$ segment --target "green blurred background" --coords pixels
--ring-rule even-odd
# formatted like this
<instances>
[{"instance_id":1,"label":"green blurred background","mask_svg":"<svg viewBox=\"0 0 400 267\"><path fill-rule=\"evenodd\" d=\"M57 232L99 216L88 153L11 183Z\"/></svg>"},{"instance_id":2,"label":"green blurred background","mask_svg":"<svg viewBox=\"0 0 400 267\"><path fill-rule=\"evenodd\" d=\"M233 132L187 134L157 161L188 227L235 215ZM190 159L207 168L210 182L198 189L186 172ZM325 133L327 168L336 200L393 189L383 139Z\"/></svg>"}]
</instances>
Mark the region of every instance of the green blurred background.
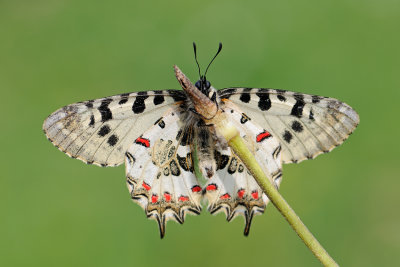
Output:
<instances>
[{"instance_id":1,"label":"green blurred background","mask_svg":"<svg viewBox=\"0 0 400 267\"><path fill-rule=\"evenodd\" d=\"M285 165L281 192L330 254L343 266L394 266L400 264L399 164L400 26L400 2L395 0L335 1L308 0L264 1L111 1L1 0L0 6L1 171L0 188L0 266L320 266L317 261L273 206L267 208L266 215L255 217L249 237L243 237L243 219L237 219L228 224L222 214L211 216L205 209L201 216L189 216L184 225L169 222L165 239L160 241L156 222L146 220L143 209L131 202L125 184L124 167L108 168L88 166L61 153L47 141L41 129L43 120L52 112L64 105L79 101L138 90L179 88L171 67L176 63L193 80L197 80L197 70L193 57L192 42L197 41L200 64L204 66L215 52L220 41L225 45L222 52L210 70L208 77L216 88L236 86L281 88L313 94L335 97L351 105L360 114L361 124L345 144L328 154L297 165Z\"/></svg>"}]
</instances>

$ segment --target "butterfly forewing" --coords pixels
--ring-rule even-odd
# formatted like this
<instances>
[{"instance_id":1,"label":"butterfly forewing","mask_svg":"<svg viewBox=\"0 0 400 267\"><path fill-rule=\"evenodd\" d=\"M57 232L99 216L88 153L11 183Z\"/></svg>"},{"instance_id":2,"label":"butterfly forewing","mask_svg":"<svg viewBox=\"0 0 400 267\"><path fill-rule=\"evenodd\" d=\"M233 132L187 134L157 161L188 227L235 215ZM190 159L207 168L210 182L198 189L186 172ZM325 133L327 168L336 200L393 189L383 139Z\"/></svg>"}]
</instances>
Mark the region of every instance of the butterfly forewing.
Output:
<instances>
[{"instance_id":1,"label":"butterfly forewing","mask_svg":"<svg viewBox=\"0 0 400 267\"><path fill-rule=\"evenodd\" d=\"M283 163L298 162L307 159L315 158L318 154L329 152L335 147L341 144L354 130L359 122L358 114L349 106L336 99L292 92L283 90L251 88L227 88L217 91L222 99L228 99L237 105L259 125L269 130L279 141L282 147L282 157Z\"/></svg>"},{"instance_id":2,"label":"butterfly forewing","mask_svg":"<svg viewBox=\"0 0 400 267\"><path fill-rule=\"evenodd\" d=\"M185 100L186 96L182 91L172 90L165 90L161 91L149 91L118 95L74 104L66 106L56 111L47 118L43 124L43 128L49 140L61 150L70 156L81 160L87 163L105 166L115 166L121 164L124 159L124 153L131 144L133 140L147 129L167 110L176 103Z\"/></svg>"}]
</instances>

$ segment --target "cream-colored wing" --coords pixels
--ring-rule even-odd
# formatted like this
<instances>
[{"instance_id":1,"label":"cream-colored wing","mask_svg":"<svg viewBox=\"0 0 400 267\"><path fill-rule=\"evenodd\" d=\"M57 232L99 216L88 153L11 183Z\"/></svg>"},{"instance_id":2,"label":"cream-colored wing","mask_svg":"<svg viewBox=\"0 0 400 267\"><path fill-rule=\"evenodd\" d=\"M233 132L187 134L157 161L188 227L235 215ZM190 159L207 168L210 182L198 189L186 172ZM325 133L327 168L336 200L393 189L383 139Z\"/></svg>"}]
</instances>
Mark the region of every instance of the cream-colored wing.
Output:
<instances>
[{"instance_id":1,"label":"cream-colored wing","mask_svg":"<svg viewBox=\"0 0 400 267\"><path fill-rule=\"evenodd\" d=\"M163 91L150 91L124 94L72 104L59 109L49 116L45 121L43 125L43 129L48 139L57 147L71 157L80 159L88 164L95 164L101 166L115 166L123 163L125 152L135 139L139 136L147 129L167 110L185 100L186 96L182 91L172 90L165 90Z\"/></svg>"},{"instance_id":2,"label":"cream-colored wing","mask_svg":"<svg viewBox=\"0 0 400 267\"><path fill-rule=\"evenodd\" d=\"M231 150L228 146L214 146L214 153L216 170L209 179L204 188L205 196L208 200L209 204L208 208L211 213L216 213L221 211L225 212L228 222L238 215L242 215L245 219L245 227L244 234L248 236L253 216L257 214L263 213L269 200L242 162ZM281 147L278 140L266 129L264 129L256 124L235 105L227 99L222 107L227 117L236 127L239 131L241 136L248 145L249 149L253 154L267 176L278 188L282 179L281 168ZM203 170L204 176L211 175L211 173Z\"/></svg>"},{"instance_id":3,"label":"cream-colored wing","mask_svg":"<svg viewBox=\"0 0 400 267\"><path fill-rule=\"evenodd\" d=\"M336 99L298 93L282 90L250 88L229 88L218 91L221 100L228 99L234 103L255 122L262 127L269 130L273 136L278 139L282 147L282 157L283 163L299 162L306 159L311 159L322 153L328 152L345 141L348 137L355 129L359 122L359 116L350 106Z\"/></svg>"},{"instance_id":4,"label":"cream-colored wing","mask_svg":"<svg viewBox=\"0 0 400 267\"><path fill-rule=\"evenodd\" d=\"M171 219L183 224L187 212L199 214L201 210L201 206L200 201L202 197L202 189L195 176L192 157L191 136L192 129L184 127L180 115L185 112L178 107L174 107L169 110L158 120L156 124L146 131L139 137L135 141L129 148L126 153L126 169L127 183L132 199L138 203L145 211L148 218L154 219L158 222L160 231L161 239L164 235L166 222Z\"/></svg>"}]
</instances>

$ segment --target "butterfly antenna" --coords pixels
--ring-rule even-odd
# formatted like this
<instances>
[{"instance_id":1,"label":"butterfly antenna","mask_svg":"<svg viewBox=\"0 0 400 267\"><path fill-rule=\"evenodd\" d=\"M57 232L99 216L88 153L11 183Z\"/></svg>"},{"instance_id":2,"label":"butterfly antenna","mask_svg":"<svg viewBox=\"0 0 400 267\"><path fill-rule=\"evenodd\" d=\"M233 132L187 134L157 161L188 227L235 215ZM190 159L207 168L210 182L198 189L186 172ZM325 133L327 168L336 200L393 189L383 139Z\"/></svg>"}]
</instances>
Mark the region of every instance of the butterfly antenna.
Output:
<instances>
[{"instance_id":1,"label":"butterfly antenna","mask_svg":"<svg viewBox=\"0 0 400 267\"><path fill-rule=\"evenodd\" d=\"M210 67L211 64L220 52L222 49L222 44L220 41L218 50L217 52L207 67L205 72L204 77L205 77L209 67Z\"/></svg>"},{"instance_id":2,"label":"butterfly antenna","mask_svg":"<svg viewBox=\"0 0 400 267\"><path fill-rule=\"evenodd\" d=\"M199 78L201 78L201 75L200 66L197 59L197 51L195 42L193 42L193 46L194 50L195 60L197 64L199 73Z\"/></svg>"}]
</instances>

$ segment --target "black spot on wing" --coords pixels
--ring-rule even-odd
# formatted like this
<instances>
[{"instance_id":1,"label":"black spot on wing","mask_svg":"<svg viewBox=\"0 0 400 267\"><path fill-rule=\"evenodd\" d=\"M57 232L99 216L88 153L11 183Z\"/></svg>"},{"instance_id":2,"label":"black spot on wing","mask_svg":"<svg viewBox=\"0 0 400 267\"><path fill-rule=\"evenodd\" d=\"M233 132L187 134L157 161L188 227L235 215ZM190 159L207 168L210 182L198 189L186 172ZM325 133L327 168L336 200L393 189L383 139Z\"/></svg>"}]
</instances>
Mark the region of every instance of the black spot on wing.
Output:
<instances>
[{"instance_id":1,"label":"black spot on wing","mask_svg":"<svg viewBox=\"0 0 400 267\"><path fill-rule=\"evenodd\" d=\"M278 94L277 96L278 100L282 101L280 102L285 102L286 101L286 97L281 94Z\"/></svg>"},{"instance_id":2,"label":"black spot on wing","mask_svg":"<svg viewBox=\"0 0 400 267\"><path fill-rule=\"evenodd\" d=\"M179 176L180 175L180 171L179 167L176 162L175 160L172 160L170 163L171 174L175 176Z\"/></svg>"},{"instance_id":3,"label":"black spot on wing","mask_svg":"<svg viewBox=\"0 0 400 267\"><path fill-rule=\"evenodd\" d=\"M180 157L177 153L177 157L179 165L183 170L188 171L189 171L189 167L187 163L187 158L185 157Z\"/></svg>"},{"instance_id":4,"label":"black spot on wing","mask_svg":"<svg viewBox=\"0 0 400 267\"><path fill-rule=\"evenodd\" d=\"M319 96L313 95L312 98L312 103L315 103L313 104L318 103L319 103L321 99L322 99L324 98Z\"/></svg>"},{"instance_id":5,"label":"black spot on wing","mask_svg":"<svg viewBox=\"0 0 400 267\"><path fill-rule=\"evenodd\" d=\"M112 119L112 113L108 106L113 101L110 99L104 99L101 103L101 104L98 109L101 114L102 120L101 118L102 122L104 122Z\"/></svg>"},{"instance_id":6,"label":"black spot on wing","mask_svg":"<svg viewBox=\"0 0 400 267\"><path fill-rule=\"evenodd\" d=\"M146 108L145 103L145 101L148 97L147 92L138 92L138 94L132 106L132 109L133 113L138 114L142 113L145 109Z\"/></svg>"},{"instance_id":7,"label":"black spot on wing","mask_svg":"<svg viewBox=\"0 0 400 267\"><path fill-rule=\"evenodd\" d=\"M244 166L241 164L239 164L238 171L240 173L242 173L244 170Z\"/></svg>"},{"instance_id":8,"label":"black spot on wing","mask_svg":"<svg viewBox=\"0 0 400 267\"><path fill-rule=\"evenodd\" d=\"M90 120L89 126L93 126L95 122L94 115L91 115Z\"/></svg>"},{"instance_id":9,"label":"black spot on wing","mask_svg":"<svg viewBox=\"0 0 400 267\"><path fill-rule=\"evenodd\" d=\"M293 137L291 133L290 132L286 130L283 135L283 138L287 143L291 143L289 142L291 141Z\"/></svg>"},{"instance_id":10,"label":"black spot on wing","mask_svg":"<svg viewBox=\"0 0 400 267\"><path fill-rule=\"evenodd\" d=\"M229 156L221 154L221 153L215 150L214 154L214 158L216 162L217 167L217 171L219 169L224 169L228 163L229 161Z\"/></svg>"},{"instance_id":11,"label":"black spot on wing","mask_svg":"<svg viewBox=\"0 0 400 267\"><path fill-rule=\"evenodd\" d=\"M293 95L296 100L296 101L300 100L304 101L304 95L300 93L296 93Z\"/></svg>"},{"instance_id":12,"label":"black spot on wing","mask_svg":"<svg viewBox=\"0 0 400 267\"><path fill-rule=\"evenodd\" d=\"M121 98L118 104L120 105L124 104L128 101L129 93L124 93L126 94L121 94Z\"/></svg>"},{"instance_id":13,"label":"black spot on wing","mask_svg":"<svg viewBox=\"0 0 400 267\"><path fill-rule=\"evenodd\" d=\"M89 108L93 108L93 104L94 100L90 100L86 102L85 105L85 106Z\"/></svg>"},{"instance_id":14,"label":"black spot on wing","mask_svg":"<svg viewBox=\"0 0 400 267\"><path fill-rule=\"evenodd\" d=\"M251 98L249 93L242 93L240 96L240 100L245 103L248 103L249 102Z\"/></svg>"},{"instance_id":15,"label":"black spot on wing","mask_svg":"<svg viewBox=\"0 0 400 267\"><path fill-rule=\"evenodd\" d=\"M176 147L175 146L171 146L169 149L168 154L168 159L172 158L172 157L174 154L176 150ZM172 144L172 141L170 140L168 140L168 144Z\"/></svg>"},{"instance_id":16,"label":"black spot on wing","mask_svg":"<svg viewBox=\"0 0 400 267\"><path fill-rule=\"evenodd\" d=\"M263 111L269 110L271 107L271 101L269 97L269 93L263 92L261 93L259 92L255 94L259 97L258 107Z\"/></svg>"},{"instance_id":17,"label":"black spot on wing","mask_svg":"<svg viewBox=\"0 0 400 267\"><path fill-rule=\"evenodd\" d=\"M153 101L154 105L158 105L163 103L165 100L163 95L155 95Z\"/></svg>"},{"instance_id":18,"label":"black spot on wing","mask_svg":"<svg viewBox=\"0 0 400 267\"><path fill-rule=\"evenodd\" d=\"M181 133L183 134L182 137L180 145L185 146L190 144L192 140L191 141L192 135L192 133L190 129L186 129Z\"/></svg>"},{"instance_id":19,"label":"black spot on wing","mask_svg":"<svg viewBox=\"0 0 400 267\"><path fill-rule=\"evenodd\" d=\"M184 91L173 90L169 90L167 91L169 95L173 98L175 102L186 100L186 98L187 98L185 93L184 92Z\"/></svg>"},{"instance_id":20,"label":"black spot on wing","mask_svg":"<svg viewBox=\"0 0 400 267\"><path fill-rule=\"evenodd\" d=\"M231 174L235 173L237 169L237 159L234 157L232 157L231 161L228 168L228 173Z\"/></svg>"},{"instance_id":21,"label":"black spot on wing","mask_svg":"<svg viewBox=\"0 0 400 267\"><path fill-rule=\"evenodd\" d=\"M291 127L294 131L299 133L303 131L303 127L299 121L295 120L294 122L293 120Z\"/></svg>"},{"instance_id":22,"label":"black spot on wing","mask_svg":"<svg viewBox=\"0 0 400 267\"><path fill-rule=\"evenodd\" d=\"M282 102L286 102L286 100L287 100L285 96L286 90L278 89L274 90L276 91L278 100L280 100Z\"/></svg>"},{"instance_id":23,"label":"black spot on wing","mask_svg":"<svg viewBox=\"0 0 400 267\"><path fill-rule=\"evenodd\" d=\"M310 120L314 121L315 119L314 120L314 115L312 111L313 110L310 110L309 117Z\"/></svg>"},{"instance_id":24,"label":"black spot on wing","mask_svg":"<svg viewBox=\"0 0 400 267\"><path fill-rule=\"evenodd\" d=\"M303 110L305 104L304 100L304 96L300 94L295 94L294 96L296 100L296 102L294 106L293 106L291 111L291 115L295 116L299 118L302 116Z\"/></svg>"},{"instance_id":25,"label":"black spot on wing","mask_svg":"<svg viewBox=\"0 0 400 267\"><path fill-rule=\"evenodd\" d=\"M164 127L165 129L165 122L163 121L163 117L160 118L153 124L156 125L158 124L159 127L163 129Z\"/></svg>"},{"instance_id":26,"label":"black spot on wing","mask_svg":"<svg viewBox=\"0 0 400 267\"><path fill-rule=\"evenodd\" d=\"M102 137L103 137L109 133L111 129L110 128L108 125L103 125L105 126L102 126L98 132L98 135Z\"/></svg>"},{"instance_id":27,"label":"black spot on wing","mask_svg":"<svg viewBox=\"0 0 400 267\"><path fill-rule=\"evenodd\" d=\"M108 138L107 143L111 146L116 146L114 145L118 142L119 138L114 134L112 135Z\"/></svg>"}]
</instances>

